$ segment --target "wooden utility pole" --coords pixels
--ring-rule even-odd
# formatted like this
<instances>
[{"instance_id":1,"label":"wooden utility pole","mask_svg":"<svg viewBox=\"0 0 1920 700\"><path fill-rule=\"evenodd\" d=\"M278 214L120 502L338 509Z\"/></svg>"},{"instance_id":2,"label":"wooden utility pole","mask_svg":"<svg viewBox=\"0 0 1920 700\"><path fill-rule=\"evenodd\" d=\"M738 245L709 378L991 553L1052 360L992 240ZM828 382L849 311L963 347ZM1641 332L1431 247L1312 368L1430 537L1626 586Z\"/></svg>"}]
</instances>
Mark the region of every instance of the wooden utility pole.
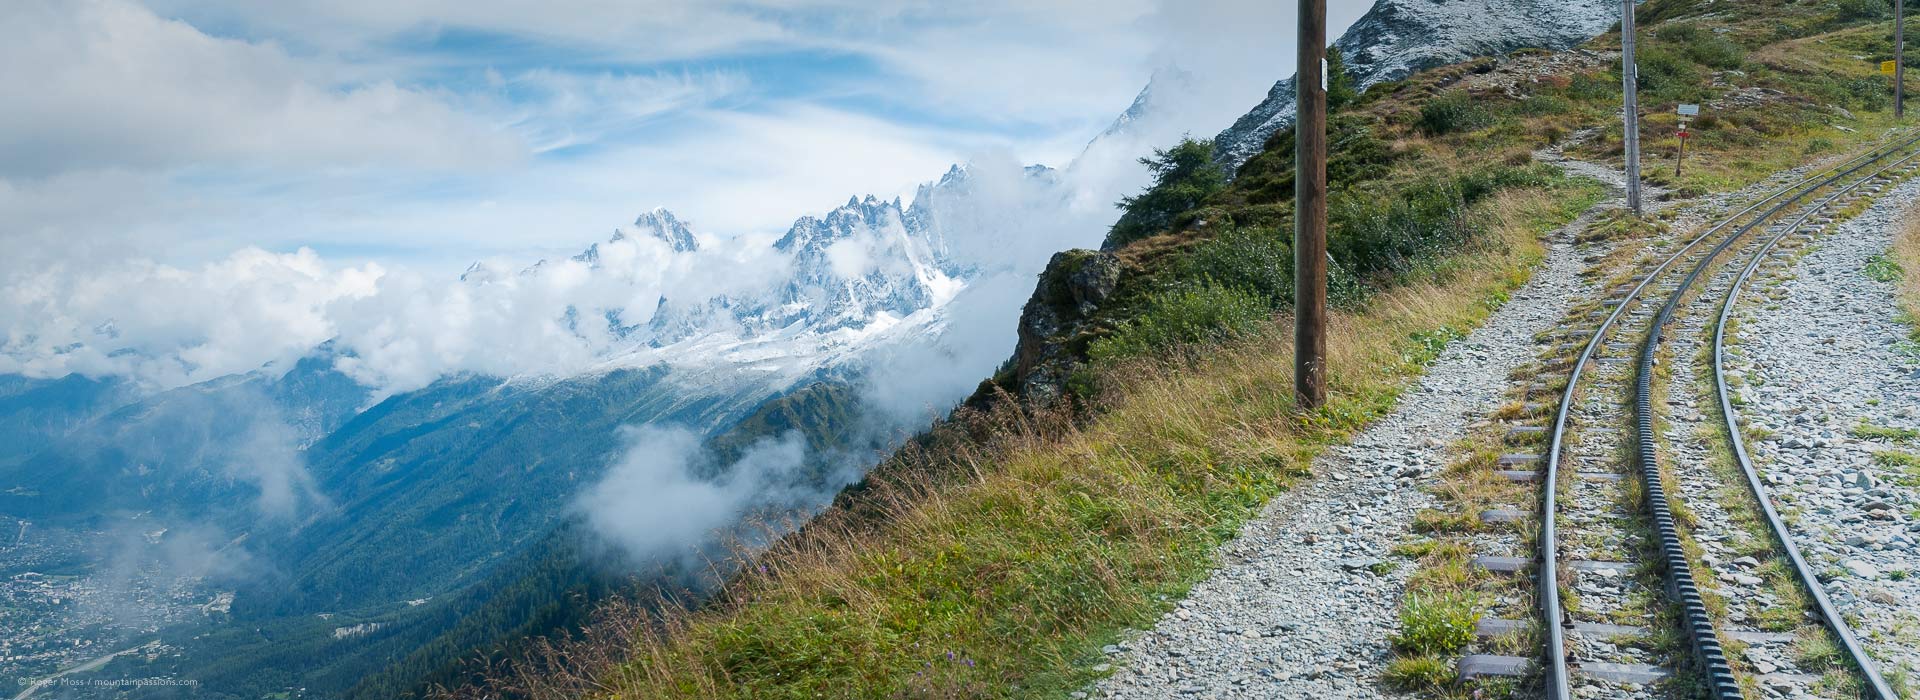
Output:
<instances>
[{"instance_id":1,"label":"wooden utility pole","mask_svg":"<svg viewBox=\"0 0 1920 700\"><path fill-rule=\"evenodd\" d=\"M1622 47L1623 103L1624 130L1623 138L1628 206L1636 217L1643 215L1640 181L1640 145L1638 121L1637 88L1637 67L1635 59L1635 0L1622 0L1621 43Z\"/></svg>"},{"instance_id":2,"label":"wooden utility pole","mask_svg":"<svg viewBox=\"0 0 1920 700\"><path fill-rule=\"evenodd\" d=\"M1295 258L1295 374L1296 402L1301 409L1313 410L1326 402L1327 249L1326 234L1327 217L1326 52L1326 0L1299 0L1296 145Z\"/></svg>"},{"instance_id":3,"label":"wooden utility pole","mask_svg":"<svg viewBox=\"0 0 1920 700\"><path fill-rule=\"evenodd\" d=\"M1896 120L1904 118L1904 7L1907 0L1894 0L1895 15L1894 106Z\"/></svg>"}]
</instances>

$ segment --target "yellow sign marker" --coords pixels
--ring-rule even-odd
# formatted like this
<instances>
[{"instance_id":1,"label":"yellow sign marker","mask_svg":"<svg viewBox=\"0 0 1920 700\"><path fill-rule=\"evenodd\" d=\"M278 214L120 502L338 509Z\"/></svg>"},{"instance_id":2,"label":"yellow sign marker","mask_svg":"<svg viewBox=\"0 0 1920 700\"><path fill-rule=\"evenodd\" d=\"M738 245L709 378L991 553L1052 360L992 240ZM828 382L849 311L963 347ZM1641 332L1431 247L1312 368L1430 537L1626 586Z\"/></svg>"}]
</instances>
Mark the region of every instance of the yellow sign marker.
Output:
<instances>
[{"instance_id":1,"label":"yellow sign marker","mask_svg":"<svg viewBox=\"0 0 1920 700\"><path fill-rule=\"evenodd\" d=\"M1887 75L1891 75L1895 74L1896 65L1895 61L1890 60L1881 62L1880 67L1880 72Z\"/></svg>"}]
</instances>

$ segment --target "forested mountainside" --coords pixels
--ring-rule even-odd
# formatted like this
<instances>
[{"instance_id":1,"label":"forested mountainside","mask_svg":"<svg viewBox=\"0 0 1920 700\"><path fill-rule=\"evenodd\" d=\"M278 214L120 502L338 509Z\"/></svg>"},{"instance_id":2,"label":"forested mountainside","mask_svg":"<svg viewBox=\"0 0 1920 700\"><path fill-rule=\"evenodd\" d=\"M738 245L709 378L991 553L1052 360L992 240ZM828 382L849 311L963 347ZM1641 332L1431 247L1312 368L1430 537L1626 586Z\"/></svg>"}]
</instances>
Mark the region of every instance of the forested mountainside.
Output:
<instances>
[{"instance_id":1,"label":"forested mountainside","mask_svg":"<svg viewBox=\"0 0 1920 700\"><path fill-rule=\"evenodd\" d=\"M133 569L141 578L198 580L218 604L168 605L170 623L129 633L159 637L165 651L126 666L205 679L195 697L252 697L302 686L323 697L395 697L453 677L475 653L505 646L525 632L562 629L610 591L640 588L699 589L715 572L686 563L706 558L711 541L634 557L582 522L580 500L633 445L626 427L650 424L687 432L703 454L691 477L725 483L740 459L767 440L795 445L794 464L754 486L774 500L740 502L740 508L804 512L822 505L891 439L895 417L862 414L858 387L871 351L886 352L907 332L935 332L938 310L969 270L946 259L932 207L964 195L968 173L957 168L922 189L914 207L868 197L798 221L772 250L794 262L763 296L663 297L646 323L574 314L570 333L604 336L624 350L595 371L564 377L449 376L420 389L380 397L342 369L359 358L330 342L285 368L275 367L153 393L122 380L3 378L0 427L10 437L0 458L0 510L27 550L60 549L65 541L143 539L145 545L61 554L61 570ZM568 274L595 274L639 253L694 254L699 239L669 211L655 210L565 262ZM537 284L561 264L542 262L515 272L476 263L460 280L477 296L498 285ZM857 245L875 266L855 271L828 258L828 248ZM37 571L54 562L25 557L17 570Z\"/></svg>"}]
</instances>

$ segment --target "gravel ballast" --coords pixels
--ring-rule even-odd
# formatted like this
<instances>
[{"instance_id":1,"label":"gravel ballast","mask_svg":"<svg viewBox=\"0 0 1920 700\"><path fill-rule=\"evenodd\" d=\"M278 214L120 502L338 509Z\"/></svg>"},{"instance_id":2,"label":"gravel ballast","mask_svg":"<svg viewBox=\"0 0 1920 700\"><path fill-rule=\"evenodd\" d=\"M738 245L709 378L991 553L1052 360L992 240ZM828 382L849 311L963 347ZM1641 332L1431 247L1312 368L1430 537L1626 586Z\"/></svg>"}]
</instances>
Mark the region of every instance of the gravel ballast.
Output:
<instances>
[{"instance_id":1,"label":"gravel ballast","mask_svg":"<svg viewBox=\"0 0 1920 700\"><path fill-rule=\"evenodd\" d=\"M1879 451L1920 455L1920 442L1856 436L1860 425L1920 430L1920 360L1908 339L1909 327L1899 322L1895 285L1871 279L1864 271L1871 257L1885 252L1920 190L1920 181L1910 181L1882 196L1862 215L1842 225L1794 265L1785 279L1762 284L1744 295L1738 345L1728 349L1729 370L1742 384L1736 391L1741 416L1764 437L1751 442L1758 465L1812 565L1828 579L1827 590L1845 614L1859 618L1855 626L1866 647L1889 667L1920 669L1920 502L1920 475L1874 460Z\"/></svg>"}]
</instances>

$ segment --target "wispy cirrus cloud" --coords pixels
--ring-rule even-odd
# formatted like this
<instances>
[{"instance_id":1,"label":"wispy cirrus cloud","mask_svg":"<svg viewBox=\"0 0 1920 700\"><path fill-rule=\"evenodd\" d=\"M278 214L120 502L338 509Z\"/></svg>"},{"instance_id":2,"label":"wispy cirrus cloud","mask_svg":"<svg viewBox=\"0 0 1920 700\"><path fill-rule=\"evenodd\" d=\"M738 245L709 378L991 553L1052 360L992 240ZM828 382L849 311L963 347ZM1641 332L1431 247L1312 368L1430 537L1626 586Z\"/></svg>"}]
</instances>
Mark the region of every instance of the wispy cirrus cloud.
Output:
<instances>
[{"instance_id":1,"label":"wispy cirrus cloud","mask_svg":"<svg viewBox=\"0 0 1920 700\"><path fill-rule=\"evenodd\" d=\"M752 80L743 72L728 70L665 72L573 72L542 68L524 71L508 76L490 69L486 75L498 104L487 107L508 112L507 124L528 140L536 153L594 145L608 139L626 138L657 120L713 107L731 98L743 97L752 87Z\"/></svg>"}]
</instances>

